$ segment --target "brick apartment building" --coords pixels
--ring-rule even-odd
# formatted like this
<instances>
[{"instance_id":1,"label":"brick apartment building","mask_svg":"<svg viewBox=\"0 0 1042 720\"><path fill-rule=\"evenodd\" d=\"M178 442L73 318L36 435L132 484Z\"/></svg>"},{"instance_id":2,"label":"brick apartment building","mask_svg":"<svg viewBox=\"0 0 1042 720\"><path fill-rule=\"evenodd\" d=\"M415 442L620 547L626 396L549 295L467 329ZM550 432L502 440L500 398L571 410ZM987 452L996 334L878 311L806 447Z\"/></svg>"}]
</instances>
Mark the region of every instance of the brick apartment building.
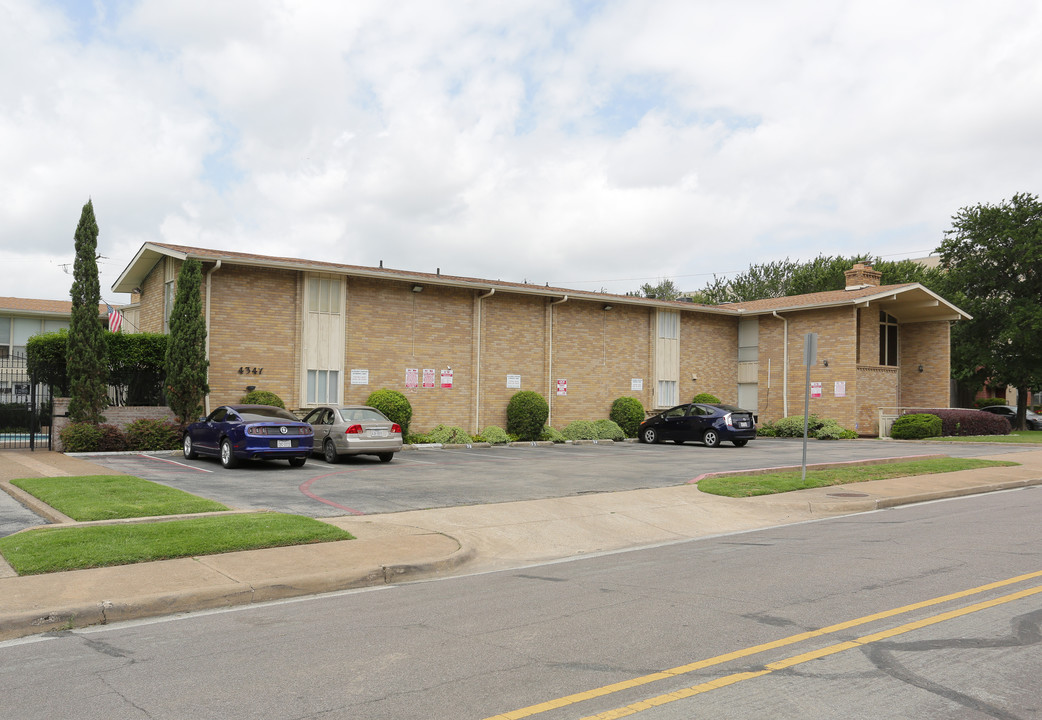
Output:
<instances>
[{"instance_id":1,"label":"brick apartment building","mask_svg":"<svg viewBox=\"0 0 1042 720\"><path fill-rule=\"evenodd\" d=\"M178 272L185 257L199 258L203 265L202 299L207 323L211 390L206 409L237 401L251 387L275 392L293 409L325 403L364 403L370 392L385 387L405 393L414 408L413 429L421 432L441 423L460 426L473 433L489 425L504 426L507 401L518 389L538 391L550 402L550 424L560 429L573 420L605 418L615 397L634 396L650 411L682 403L703 390L759 413L761 422L802 413L805 375L802 349L806 332L819 333L817 362L810 376L821 396L812 398L812 411L866 435L876 433L880 406L949 406L949 325L966 314L919 284L880 285L880 274L861 264L848 272L846 290L744 303L711 306L434 274L148 243L144 244L113 286L114 291L132 293L134 302L125 309L130 325L144 332L166 332Z\"/></svg>"}]
</instances>

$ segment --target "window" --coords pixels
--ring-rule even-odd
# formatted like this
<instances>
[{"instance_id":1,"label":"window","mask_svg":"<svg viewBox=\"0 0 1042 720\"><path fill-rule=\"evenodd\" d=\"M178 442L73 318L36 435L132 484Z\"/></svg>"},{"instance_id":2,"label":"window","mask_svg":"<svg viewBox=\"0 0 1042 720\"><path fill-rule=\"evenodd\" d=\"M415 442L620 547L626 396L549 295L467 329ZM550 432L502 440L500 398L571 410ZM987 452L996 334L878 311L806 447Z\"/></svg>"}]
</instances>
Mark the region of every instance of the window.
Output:
<instances>
[{"instance_id":1,"label":"window","mask_svg":"<svg viewBox=\"0 0 1042 720\"><path fill-rule=\"evenodd\" d=\"M883 311L880 311L879 344L879 365L896 367L898 363L898 326L897 319Z\"/></svg>"},{"instance_id":2,"label":"window","mask_svg":"<svg viewBox=\"0 0 1042 720\"><path fill-rule=\"evenodd\" d=\"M175 282L171 280L166 282L164 286L164 316L163 333L169 333L170 327L170 321L175 299Z\"/></svg>"},{"instance_id":3,"label":"window","mask_svg":"<svg viewBox=\"0 0 1042 720\"><path fill-rule=\"evenodd\" d=\"M337 370L308 370L306 392L308 404L327 403L338 403L339 382L338 378L339 374Z\"/></svg>"},{"instance_id":4,"label":"window","mask_svg":"<svg viewBox=\"0 0 1042 720\"><path fill-rule=\"evenodd\" d=\"M0 319L0 358L6 358L9 356L10 348L11 319L4 317Z\"/></svg>"},{"instance_id":5,"label":"window","mask_svg":"<svg viewBox=\"0 0 1042 720\"><path fill-rule=\"evenodd\" d=\"M677 381L672 381L660 380L658 383L658 407L665 407L672 406L677 404Z\"/></svg>"},{"instance_id":6,"label":"window","mask_svg":"<svg viewBox=\"0 0 1042 720\"><path fill-rule=\"evenodd\" d=\"M26 345L29 338L41 332L41 321L36 319L20 318L13 318L13 329L11 341L12 348L11 353L24 356L26 355Z\"/></svg>"},{"instance_id":7,"label":"window","mask_svg":"<svg viewBox=\"0 0 1042 720\"><path fill-rule=\"evenodd\" d=\"M660 310L658 313L658 337L666 339L678 339L679 335L679 312L675 311L664 311Z\"/></svg>"},{"instance_id":8,"label":"window","mask_svg":"<svg viewBox=\"0 0 1042 720\"><path fill-rule=\"evenodd\" d=\"M339 278L331 278L313 277L309 279L309 293L308 308L309 312L326 313L340 313L340 282Z\"/></svg>"}]
</instances>

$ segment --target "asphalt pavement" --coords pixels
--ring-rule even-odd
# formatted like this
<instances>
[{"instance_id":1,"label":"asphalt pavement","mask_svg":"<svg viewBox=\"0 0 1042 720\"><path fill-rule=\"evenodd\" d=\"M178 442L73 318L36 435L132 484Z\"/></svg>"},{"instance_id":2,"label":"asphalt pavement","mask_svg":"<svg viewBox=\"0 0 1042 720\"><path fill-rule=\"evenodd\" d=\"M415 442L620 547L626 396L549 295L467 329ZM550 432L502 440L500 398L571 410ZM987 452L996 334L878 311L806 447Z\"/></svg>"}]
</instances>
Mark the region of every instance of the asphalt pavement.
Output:
<instances>
[{"instance_id":1,"label":"asphalt pavement","mask_svg":"<svg viewBox=\"0 0 1042 720\"><path fill-rule=\"evenodd\" d=\"M937 453L1011 460L1018 466L892 479L744 499L723 498L700 493L692 481L658 487L375 514L347 514L323 519L354 534L357 540L195 557L125 566L20 577L0 561L0 640L70 628L434 577L532 565L548 561L734 533L925 501L1042 484L1042 447L952 444L930 445ZM4 451L0 471L0 519L31 511L40 523L68 524L72 521L14 488L8 481L13 478L113 474L114 470L90 459L50 452ZM919 447L891 441L853 441L850 445L883 443L886 458L923 454Z\"/></svg>"}]
</instances>

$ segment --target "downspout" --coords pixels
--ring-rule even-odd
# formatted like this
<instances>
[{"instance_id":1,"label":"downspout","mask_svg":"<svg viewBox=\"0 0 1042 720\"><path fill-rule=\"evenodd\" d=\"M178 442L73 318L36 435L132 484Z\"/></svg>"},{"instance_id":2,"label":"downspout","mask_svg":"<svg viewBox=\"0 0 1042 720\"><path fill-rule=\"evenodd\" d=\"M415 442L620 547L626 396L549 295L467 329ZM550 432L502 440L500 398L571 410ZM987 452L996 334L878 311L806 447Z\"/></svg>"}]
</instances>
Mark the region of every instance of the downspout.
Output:
<instances>
[{"instance_id":1,"label":"downspout","mask_svg":"<svg viewBox=\"0 0 1042 720\"><path fill-rule=\"evenodd\" d=\"M552 427L553 407L553 399L555 395L553 376L553 346L554 324L554 317L553 306L564 303L570 298L565 294L561 300L553 301L549 304L550 312L549 356L548 361L548 412L547 425Z\"/></svg>"},{"instance_id":2,"label":"downspout","mask_svg":"<svg viewBox=\"0 0 1042 720\"><path fill-rule=\"evenodd\" d=\"M207 361L207 367L209 367L210 353L211 295L212 286L211 277L213 273L220 269L222 265L222 261L218 259L214 267L206 274L206 300L205 323L206 328L205 357ZM205 394L204 405L205 414L209 417L210 409L210 393Z\"/></svg>"},{"instance_id":3,"label":"downspout","mask_svg":"<svg viewBox=\"0 0 1042 720\"><path fill-rule=\"evenodd\" d=\"M788 320L782 316L778 315L777 311L772 311L773 315L784 323L783 344L783 417L788 417L788 394L787 385L789 364L788 363Z\"/></svg>"},{"instance_id":4,"label":"downspout","mask_svg":"<svg viewBox=\"0 0 1042 720\"><path fill-rule=\"evenodd\" d=\"M477 302L477 325L476 330L477 352L475 372L475 416L474 427L475 433L480 432L479 422L480 424L481 372L481 344L482 300L495 294L496 290L493 287L488 293L481 295L476 298Z\"/></svg>"}]
</instances>

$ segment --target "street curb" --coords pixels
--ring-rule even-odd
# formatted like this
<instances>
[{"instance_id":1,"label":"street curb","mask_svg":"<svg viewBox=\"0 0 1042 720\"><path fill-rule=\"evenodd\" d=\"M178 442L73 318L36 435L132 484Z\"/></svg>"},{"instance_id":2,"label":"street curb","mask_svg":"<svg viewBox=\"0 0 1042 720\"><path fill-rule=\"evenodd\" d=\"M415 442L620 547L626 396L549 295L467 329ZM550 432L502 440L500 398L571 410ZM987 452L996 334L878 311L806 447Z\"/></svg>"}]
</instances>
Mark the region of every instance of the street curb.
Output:
<instances>
[{"instance_id":1,"label":"street curb","mask_svg":"<svg viewBox=\"0 0 1042 720\"><path fill-rule=\"evenodd\" d=\"M86 627L196 611L245 606L284 599L408 582L434 576L463 565L477 557L475 549L454 538L459 546L458 550L445 558L424 563L380 565L369 569L343 572L324 572L277 578L255 585L239 581L221 587L190 590L56 606L0 615L0 642L43 633L66 631ZM215 556L198 556L202 559Z\"/></svg>"}]
</instances>

